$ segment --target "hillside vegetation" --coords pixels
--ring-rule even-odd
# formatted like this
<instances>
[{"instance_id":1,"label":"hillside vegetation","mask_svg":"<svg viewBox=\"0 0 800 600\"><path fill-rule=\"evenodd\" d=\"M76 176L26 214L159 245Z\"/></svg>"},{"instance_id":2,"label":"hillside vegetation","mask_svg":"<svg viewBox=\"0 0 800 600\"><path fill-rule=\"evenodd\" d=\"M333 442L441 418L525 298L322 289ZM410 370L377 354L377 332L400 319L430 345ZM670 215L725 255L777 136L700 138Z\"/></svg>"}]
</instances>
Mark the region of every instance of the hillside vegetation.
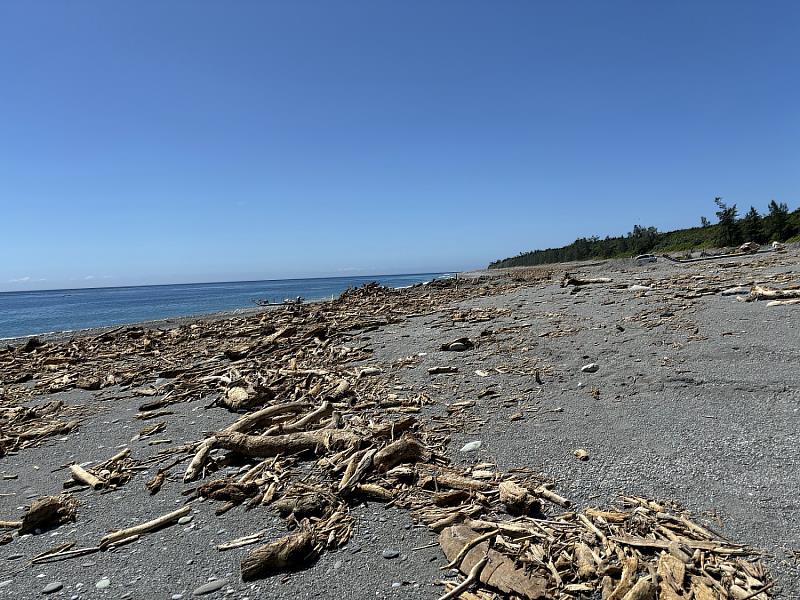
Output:
<instances>
[{"instance_id":1,"label":"hillside vegetation","mask_svg":"<svg viewBox=\"0 0 800 600\"><path fill-rule=\"evenodd\" d=\"M752 241L762 244L774 241L797 241L800 237L800 208L790 212L786 203L770 202L767 214L761 215L753 206L740 218L736 205L727 206L720 197L715 199L717 223L713 224L701 216L701 226L660 233L656 227L634 226L633 230L623 236L579 238L567 246L523 252L516 256L492 262L488 268L499 268L537 265L580 260L634 256L647 253L683 252L707 248L737 246L743 242Z\"/></svg>"}]
</instances>

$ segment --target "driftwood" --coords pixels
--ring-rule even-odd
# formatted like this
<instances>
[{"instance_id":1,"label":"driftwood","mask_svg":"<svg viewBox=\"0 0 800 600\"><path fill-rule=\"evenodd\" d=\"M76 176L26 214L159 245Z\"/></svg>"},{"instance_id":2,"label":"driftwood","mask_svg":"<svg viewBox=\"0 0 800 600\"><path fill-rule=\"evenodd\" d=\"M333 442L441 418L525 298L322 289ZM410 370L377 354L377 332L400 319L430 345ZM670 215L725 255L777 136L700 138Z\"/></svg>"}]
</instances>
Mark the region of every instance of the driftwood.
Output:
<instances>
[{"instance_id":1,"label":"driftwood","mask_svg":"<svg viewBox=\"0 0 800 600\"><path fill-rule=\"evenodd\" d=\"M404 434L402 438L390 444L377 452L374 457L373 462L377 471L381 472L385 472L400 464L409 463L426 462L430 460L432 455L430 451L412 436L409 434Z\"/></svg>"},{"instance_id":2,"label":"driftwood","mask_svg":"<svg viewBox=\"0 0 800 600\"><path fill-rule=\"evenodd\" d=\"M87 471L77 464L75 464L70 466L70 471L73 479L78 482L91 487L92 489L97 490L106 486L106 482L100 479Z\"/></svg>"},{"instance_id":3,"label":"driftwood","mask_svg":"<svg viewBox=\"0 0 800 600\"><path fill-rule=\"evenodd\" d=\"M602 277L581 279L566 273L562 279L561 284L562 288L572 285L573 286L580 286L594 284L610 283L613 279L606 277Z\"/></svg>"},{"instance_id":4,"label":"driftwood","mask_svg":"<svg viewBox=\"0 0 800 600\"><path fill-rule=\"evenodd\" d=\"M750 294L743 299L747 302L766 299L771 300L781 300L800 299L800 289L781 289L769 288L755 284L751 289Z\"/></svg>"},{"instance_id":5,"label":"driftwood","mask_svg":"<svg viewBox=\"0 0 800 600\"><path fill-rule=\"evenodd\" d=\"M129 538L153 531L167 525L173 524L182 517L188 515L191 511L191 506L185 506L177 510L159 517L150 521L125 529L114 531L104 536L100 541L99 546L104 548Z\"/></svg>"},{"instance_id":6,"label":"driftwood","mask_svg":"<svg viewBox=\"0 0 800 600\"><path fill-rule=\"evenodd\" d=\"M57 526L66 522L75 521L76 515L77 501L66 494L56 496L47 496L35 499L23 519L20 528L20 534L29 533Z\"/></svg>"},{"instance_id":7,"label":"driftwood","mask_svg":"<svg viewBox=\"0 0 800 600\"><path fill-rule=\"evenodd\" d=\"M488 563L479 576L481 582L507 595L514 594L533 600L547 597L547 581L539 576L528 576L524 570L516 567L514 561L497 551L489 549L488 542L483 542L471 548L461 560L460 570L465 573L469 572L484 556L488 556ZM476 537L481 535L464 525L459 525L443 530L438 538L443 551L449 560L455 559L463 547Z\"/></svg>"},{"instance_id":8,"label":"driftwood","mask_svg":"<svg viewBox=\"0 0 800 600\"><path fill-rule=\"evenodd\" d=\"M525 488L512 481L505 481L500 483L498 487L500 500L506 507L507 511L511 514L516 516L521 515L528 515L541 510L541 503L537 497L532 494Z\"/></svg>"},{"instance_id":9,"label":"driftwood","mask_svg":"<svg viewBox=\"0 0 800 600\"><path fill-rule=\"evenodd\" d=\"M308 451L323 452L349 446L356 446L361 440L360 436L351 431L343 430L327 430L322 429L308 432L298 432L291 434L261 437L232 432L220 432L215 437L215 446L247 456L259 458L265 458L283 454L291 454Z\"/></svg>"},{"instance_id":10,"label":"driftwood","mask_svg":"<svg viewBox=\"0 0 800 600\"><path fill-rule=\"evenodd\" d=\"M304 524L299 531L254 549L247 553L241 561L241 572L243 581L249 581L259 578L265 577L291 569L297 569L314 560L318 553L315 549L314 535L308 525Z\"/></svg>"}]
</instances>

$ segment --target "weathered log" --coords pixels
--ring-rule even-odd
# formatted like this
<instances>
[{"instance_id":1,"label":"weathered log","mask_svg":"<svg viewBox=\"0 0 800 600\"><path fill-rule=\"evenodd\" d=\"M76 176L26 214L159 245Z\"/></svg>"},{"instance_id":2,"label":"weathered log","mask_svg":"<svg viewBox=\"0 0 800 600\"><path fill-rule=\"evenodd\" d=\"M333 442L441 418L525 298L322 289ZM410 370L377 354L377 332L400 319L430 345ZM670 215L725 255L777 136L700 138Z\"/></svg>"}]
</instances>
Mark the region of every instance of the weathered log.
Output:
<instances>
[{"instance_id":1,"label":"weathered log","mask_svg":"<svg viewBox=\"0 0 800 600\"><path fill-rule=\"evenodd\" d=\"M323 513L328 504L317 494L312 494L308 493L293 497L285 497L275 501L271 505L283 518L293 514L298 520L306 517L317 516Z\"/></svg>"},{"instance_id":2,"label":"weathered log","mask_svg":"<svg viewBox=\"0 0 800 600\"><path fill-rule=\"evenodd\" d=\"M656 587L649 575L647 575L639 579L629 591L625 595L621 600L655 600Z\"/></svg>"},{"instance_id":3,"label":"weathered log","mask_svg":"<svg viewBox=\"0 0 800 600\"><path fill-rule=\"evenodd\" d=\"M571 501L557 494L544 486L541 486L536 489L534 493L549 501L565 508L569 508L572 504Z\"/></svg>"},{"instance_id":4,"label":"weathered log","mask_svg":"<svg viewBox=\"0 0 800 600\"><path fill-rule=\"evenodd\" d=\"M66 522L75 520L76 514L77 501L65 494L57 496L47 496L35 499L24 517L20 529L20 534L31 533L38 529L42 530L59 525Z\"/></svg>"},{"instance_id":5,"label":"weathered log","mask_svg":"<svg viewBox=\"0 0 800 600\"><path fill-rule=\"evenodd\" d=\"M417 419L412 416L406 416L394 421L390 421L382 422L378 424L369 426L374 438L394 438L401 435L413 427L417 424Z\"/></svg>"},{"instance_id":6,"label":"weathered log","mask_svg":"<svg viewBox=\"0 0 800 600\"><path fill-rule=\"evenodd\" d=\"M498 487L500 500L506 507L507 511L513 516L528 515L541 510L541 504L538 498L530 493L527 489L519 485L512 481L505 481L500 483Z\"/></svg>"},{"instance_id":7,"label":"weathered log","mask_svg":"<svg viewBox=\"0 0 800 600\"><path fill-rule=\"evenodd\" d=\"M341 430L329 430L321 429L308 432L303 432L274 436L256 436L224 431L217 434L215 446L247 456L259 458L265 458L275 456L279 454L292 454L307 451L313 451L317 452L340 449L346 446L355 446L361 441L360 437L351 431Z\"/></svg>"},{"instance_id":8,"label":"weathered log","mask_svg":"<svg viewBox=\"0 0 800 600\"><path fill-rule=\"evenodd\" d=\"M750 294L746 297L746 301L750 301L764 299L776 300L789 299L800 299L800 289L781 289L769 288L757 285L754 285L751 290Z\"/></svg>"},{"instance_id":9,"label":"weathered log","mask_svg":"<svg viewBox=\"0 0 800 600\"><path fill-rule=\"evenodd\" d=\"M457 598L462 598L462 594L468 590L468 588L479 580L483 570L489 561L489 556L485 555L472 567L464 581L458 585L449 592L441 596L438 600L453 600Z\"/></svg>"},{"instance_id":10,"label":"weathered log","mask_svg":"<svg viewBox=\"0 0 800 600\"><path fill-rule=\"evenodd\" d=\"M303 430L307 426L317 422L333 413L333 407L329 402L325 401L321 406L293 422L286 425L276 425L267 430L263 435L274 435L280 433L290 433Z\"/></svg>"},{"instance_id":11,"label":"weathered log","mask_svg":"<svg viewBox=\"0 0 800 600\"><path fill-rule=\"evenodd\" d=\"M317 555L314 544L314 534L307 526L303 526L299 531L254 549L245 555L241 562L242 580L248 581L282 572L299 568L314 560Z\"/></svg>"},{"instance_id":12,"label":"weathered log","mask_svg":"<svg viewBox=\"0 0 800 600\"><path fill-rule=\"evenodd\" d=\"M596 566L593 554L588 545L582 542L578 542L574 548L574 555L577 568L577 572L578 578L583 580L593 578L596 574Z\"/></svg>"},{"instance_id":13,"label":"weathered log","mask_svg":"<svg viewBox=\"0 0 800 600\"><path fill-rule=\"evenodd\" d=\"M189 482L197 479L204 467L210 453L216 443L217 438L213 436L208 438L199 444L195 454L187 468L184 477L184 482Z\"/></svg>"},{"instance_id":14,"label":"weathered log","mask_svg":"<svg viewBox=\"0 0 800 600\"><path fill-rule=\"evenodd\" d=\"M448 471L432 469L424 469L424 476L420 478L419 486L426 489L434 489L443 488L468 491L484 491L490 489L491 485L488 482L474 479L456 474Z\"/></svg>"},{"instance_id":15,"label":"weathered log","mask_svg":"<svg viewBox=\"0 0 800 600\"><path fill-rule=\"evenodd\" d=\"M662 554L659 560L657 568L658 582L658 595L660 600L680 600L684 597L680 593L684 590L683 582L685 571L685 566L683 562L673 556L666 554Z\"/></svg>"},{"instance_id":16,"label":"weathered log","mask_svg":"<svg viewBox=\"0 0 800 600\"><path fill-rule=\"evenodd\" d=\"M287 403L270 406L249 414L245 415L223 430L225 431L246 433L254 429L260 428L271 421L273 417L283 414L289 413L298 412L311 406L308 402L291 402Z\"/></svg>"},{"instance_id":17,"label":"weathered log","mask_svg":"<svg viewBox=\"0 0 800 600\"><path fill-rule=\"evenodd\" d=\"M431 459L432 455L430 451L413 437L409 434L404 434L400 439L388 445L377 452L373 459L373 463L377 471L383 473L400 464L407 463L427 462Z\"/></svg>"},{"instance_id":18,"label":"weathered log","mask_svg":"<svg viewBox=\"0 0 800 600\"><path fill-rule=\"evenodd\" d=\"M347 469L338 487L340 492L345 492L350 490L356 486L368 471L372 468L374 459L378 451L375 448L365 451L357 463L352 460ZM357 458L354 454L353 459Z\"/></svg>"},{"instance_id":19,"label":"weathered log","mask_svg":"<svg viewBox=\"0 0 800 600\"><path fill-rule=\"evenodd\" d=\"M605 277L591 278L582 279L575 277L568 273L566 273L561 282L561 288L566 287L570 285L579 286L593 284L610 283L613 279Z\"/></svg>"},{"instance_id":20,"label":"weathered log","mask_svg":"<svg viewBox=\"0 0 800 600\"><path fill-rule=\"evenodd\" d=\"M394 499L394 493L390 490L376 484L366 483L357 485L354 492L358 495L371 499L379 501L390 501Z\"/></svg>"},{"instance_id":21,"label":"weathered log","mask_svg":"<svg viewBox=\"0 0 800 600\"><path fill-rule=\"evenodd\" d=\"M241 504L244 500L254 497L259 491L259 486L253 482L245 483L241 483L228 479L219 479L204 484L199 487L197 491L199 496L219 501L231 502L235 504Z\"/></svg>"},{"instance_id":22,"label":"weathered log","mask_svg":"<svg viewBox=\"0 0 800 600\"><path fill-rule=\"evenodd\" d=\"M628 556L623 561L623 568L622 575L620 580L607 600L623 600L626 594L630 591L634 584L634 578L639 564L636 556Z\"/></svg>"},{"instance_id":23,"label":"weathered log","mask_svg":"<svg viewBox=\"0 0 800 600\"><path fill-rule=\"evenodd\" d=\"M461 562L460 569L463 573L468 573L484 556L488 557L488 563L480 574L479 581L507 595L515 594L528 599L535 600L547 597L547 579L537 575L527 575L523 569L516 567L514 561L496 550L489 549L488 542L482 542L471 548L466 554ZM454 560L465 545L480 534L465 525L456 525L443 530L439 537L439 542L445 555L449 561Z\"/></svg>"},{"instance_id":24,"label":"weathered log","mask_svg":"<svg viewBox=\"0 0 800 600\"><path fill-rule=\"evenodd\" d=\"M71 475L74 480L78 482L91 487L92 489L97 490L105 487L106 482L103 480L90 473L77 464L72 464L70 468Z\"/></svg>"}]
</instances>

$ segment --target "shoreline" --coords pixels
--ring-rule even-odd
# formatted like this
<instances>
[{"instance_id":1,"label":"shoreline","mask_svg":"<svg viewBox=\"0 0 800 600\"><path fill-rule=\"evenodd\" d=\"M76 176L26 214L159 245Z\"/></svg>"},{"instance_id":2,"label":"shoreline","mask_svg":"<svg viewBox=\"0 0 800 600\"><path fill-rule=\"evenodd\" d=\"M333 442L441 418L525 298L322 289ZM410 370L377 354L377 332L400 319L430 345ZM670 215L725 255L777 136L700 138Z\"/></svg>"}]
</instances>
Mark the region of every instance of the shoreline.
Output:
<instances>
[{"instance_id":1,"label":"shoreline","mask_svg":"<svg viewBox=\"0 0 800 600\"><path fill-rule=\"evenodd\" d=\"M0 345L8 344L13 345L35 338L51 341L60 341L77 336L86 336L98 335L121 328L138 327L178 326L189 323L208 319L217 320L252 314L287 306L286 302L273 304L249 306L205 313L199 313L105 325L69 330L60 330L7 337L0 337ZM407 289L420 285L427 285L432 281L461 275L457 272L446 272L439 275L430 280L399 287L390 288L398 290ZM332 298L328 297L306 300L301 304L312 305L322 303L338 298L340 294ZM125 287L162 287L174 285L181 285L188 286L197 284L164 284L155 286L121 286ZM403 274L399 276L429 275L427 274ZM345 276L340 278L316 278L319 279L346 279ZM113 289L111 288L80 288L84 289ZM302 281L303 279L275 281ZM234 283L252 283L250 282L230 282ZM50 291L62 291L60 290L46 290ZM8 292L12 293L24 293L22 292Z\"/></svg>"},{"instance_id":2,"label":"shoreline","mask_svg":"<svg viewBox=\"0 0 800 600\"><path fill-rule=\"evenodd\" d=\"M437 458L417 467L423 472L434 467L490 485L511 475L530 489L547 482L578 511L612 507L621 494L659 501L733 541L762 551L778 598L791 598L800 585L800 565L791 558L798 534L793 500L800 476L790 460L800 438L796 409L799 392L793 374L800 355L800 331L793 325L799 306L767 307L766 302L739 302L721 292L746 280L766 281L774 288L797 282L800 253L741 260L735 266L605 263L569 269L576 276L596 283L561 286L562 269L531 269L386 294L356 290L338 304L235 316L228 326L204 318L205 326L158 335L117 333L98 343L86 335L29 352L6 353L6 391L0 407L56 407L58 413L22 423L21 427L44 427L54 419L79 421L76 429L43 437L0 458L4 496L0 496L0 516L12 520L37 495L67 493L79 501L77 519L42 535L16 536L0 550L0 559L15 567L0 597L36 599L47 582L61 582L67 597L107 577L116 596L129 591L135 597L190 596L213 577L227 597L293 599L307 597L435 599L466 575L440 569L447 561L423 511L450 509L431 506L431 489L407 506L404 487L390 504L359 496L341 506L351 531L303 570L242 582L238 567L254 545L219 551L217 546L258 534L259 545L291 533L276 507L292 495L293 484L326 486L320 497L335 496L347 463L336 446L305 462L292 452L279 456L274 502L229 508L213 496L188 502L189 520L143 535L138 541L82 559L30 566L26 561L57 544L80 539L79 547L91 546L111 530L128 527L174 511L190 499L185 495L221 479L238 480L257 468L275 465L273 458L249 460L218 447L194 482L184 482L187 465L202 441L262 409L300 404L304 422L333 408L331 418L305 431L362 432L412 422L414 435L428 445ZM65 462L100 473L108 458L128 447L133 478L109 490L62 484L70 478ZM251 405L238 405L240 381L275 385L274 397ZM507 519L492 488L487 519ZM361 482L392 490L390 475L368 475ZM144 486L165 469L163 489L153 496ZM442 347L467 338L475 346L455 352ZM470 510L486 510L476 494L464 496ZM377 442L365 436L352 465ZM327 467L322 458L338 461L339 469L320 480ZM350 397L333 394L344 379L349 383ZM547 518L559 517L563 509L546 503ZM27 373L34 378L12 384L11 380ZM278 431L296 421L282 419ZM479 440L477 450L461 450Z\"/></svg>"}]
</instances>

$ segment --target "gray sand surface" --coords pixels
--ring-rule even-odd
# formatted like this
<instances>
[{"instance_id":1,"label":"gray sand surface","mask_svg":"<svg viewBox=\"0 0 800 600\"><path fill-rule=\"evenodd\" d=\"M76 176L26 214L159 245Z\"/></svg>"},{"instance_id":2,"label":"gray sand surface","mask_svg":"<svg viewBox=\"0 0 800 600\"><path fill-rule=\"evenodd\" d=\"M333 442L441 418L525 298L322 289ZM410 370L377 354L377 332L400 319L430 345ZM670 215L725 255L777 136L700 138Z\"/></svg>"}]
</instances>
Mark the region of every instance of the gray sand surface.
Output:
<instances>
[{"instance_id":1,"label":"gray sand surface","mask_svg":"<svg viewBox=\"0 0 800 600\"><path fill-rule=\"evenodd\" d=\"M622 492L675 501L727 538L764 549L776 582L775 597L800 598L798 491L800 482L797 453L800 440L800 305L767 308L763 302L743 303L714 293L688 303L656 288L649 296L610 286L587 286L574 295L554 281L534 284L506 295L461 302L460 309L488 309L494 318L481 323L453 323L449 310L417 317L363 335L376 352L369 364L383 366L410 355L425 353L413 367L399 372L402 383L435 399L430 415L445 415L445 404L472 399L476 405L464 413L467 431L454 437L448 450L455 463L490 460L502 470L527 467L554 480L560 493L582 506L607 504ZM208 597L251 598L438 598L443 588L434 584L449 574L438 569L445 562L438 547L417 549L436 541L427 528L413 525L409 513L372 504L356 507L356 534L344 550L325 553L311 569L244 584L238 574L239 559L249 548L219 552L213 545L265 529L277 536L284 534L283 524L267 510L244 511L239 507L218 518L211 503L195 503L192 523L163 529L116 550L52 564L28 565L29 558L64 541L76 540L79 546L91 545L108 531L151 519L183 504L179 469L156 496L149 496L143 486L153 473L141 473L119 490L108 493L80 491L79 522L37 535L24 536L0 548L0 598L38 598L47 584L58 580L64 587L51 596L64 598L185 598L213 577L227 582ZM59 393L66 402L90 405L94 414L76 432L0 460L0 482L0 519L15 519L35 496L59 493L67 476L63 466L74 461L101 461L127 445L138 456L149 456L161 448L133 438L143 423L132 419L142 398L115 398L107 391ZM166 431L156 436L176 444L196 440L232 421L229 412L192 401L174 406ZM730 274L723 266L684 267L663 262L639 268L626 260L580 269L581 274L607 275L622 283L648 283L676 273ZM779 269L800 281L800 262L749 272L743 259L742 280L764 277ZM481 341L475 350L461 353L439 351L440 344L464 335ZM472 439L484 442L478 454L461 455L458 448ZM459 373L429 376L428 366L458 365ZM589 451L590 460L581 463L572 454L577 447ZM387 560L380 554L387 548L400 550L401 557ZM581 373L581 365L599 363L597 373ZM106 590L94 587L105 576L111 580ZM533 369L541 370L543 385L534 382ZM490 386L497 394L478 397ZM523 419L512 421L510 417L521 410Z\"/></svg>"}]
</instances>

